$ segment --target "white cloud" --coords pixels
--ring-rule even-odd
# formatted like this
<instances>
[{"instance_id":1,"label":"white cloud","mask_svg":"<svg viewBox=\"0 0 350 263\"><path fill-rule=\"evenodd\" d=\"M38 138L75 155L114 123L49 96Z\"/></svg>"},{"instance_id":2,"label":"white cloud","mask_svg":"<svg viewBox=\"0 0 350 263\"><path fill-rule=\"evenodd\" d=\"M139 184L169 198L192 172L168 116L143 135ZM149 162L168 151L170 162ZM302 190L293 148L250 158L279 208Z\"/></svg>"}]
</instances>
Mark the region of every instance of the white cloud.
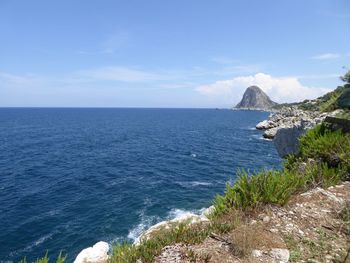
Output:
<instances>
[{"instance_id":1,"label":"white cloud","mask_svg":"<svg viewBox=\"0 0 350 263\"><path fill-rule=\"evenodd\" d=\"M229 80L225 80L217 81L214 83L197 87L196 90L202 94L213 97L221 97L224 102L231 101L231 103L235 103L239 101L246 88L253 85L257 85L273 99L277 102L292 102L315 98L331 90L327 88L315 88L302 85L298 79L294 77L273 77L270 75L262 73L258 73L254 75L237 77Z\"/></svg>"},{"instance_id":2,"label":"white cloud","mask_svg":"<svg viewBox=\"0 0 350 263\"><path fill-rule=\"evenodd\" d=\"M326 60L335 59L340 57L340 55L336 53L323 53L325 54L320 54L312 57L312 59L321 60Z\"/></svg>"}]
</instances>

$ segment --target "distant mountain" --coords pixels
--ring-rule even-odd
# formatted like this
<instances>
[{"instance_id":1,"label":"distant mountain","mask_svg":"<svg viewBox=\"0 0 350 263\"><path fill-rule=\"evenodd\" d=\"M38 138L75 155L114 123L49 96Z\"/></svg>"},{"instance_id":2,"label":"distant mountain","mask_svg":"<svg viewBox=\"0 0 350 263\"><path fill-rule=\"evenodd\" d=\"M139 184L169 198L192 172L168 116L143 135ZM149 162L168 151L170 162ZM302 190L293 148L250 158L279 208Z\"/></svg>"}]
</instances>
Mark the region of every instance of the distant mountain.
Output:
<instances>
[{"instance_id":1,"label":"distant mountain","mask_svg":"<svg viewBox=\"0 0 350 263\"><path fill-rule=\"evenodd\" d=\"M277 105L277 103L272 101L268 96L268 95L263 92L259 87L255 86L251 86L246 89L246 90L241 101L237 104L235 108L244 109L250 109L255 110L253 109L264 110L269 110L273 108L273 107Z\"/></svg>"}]
</instances>

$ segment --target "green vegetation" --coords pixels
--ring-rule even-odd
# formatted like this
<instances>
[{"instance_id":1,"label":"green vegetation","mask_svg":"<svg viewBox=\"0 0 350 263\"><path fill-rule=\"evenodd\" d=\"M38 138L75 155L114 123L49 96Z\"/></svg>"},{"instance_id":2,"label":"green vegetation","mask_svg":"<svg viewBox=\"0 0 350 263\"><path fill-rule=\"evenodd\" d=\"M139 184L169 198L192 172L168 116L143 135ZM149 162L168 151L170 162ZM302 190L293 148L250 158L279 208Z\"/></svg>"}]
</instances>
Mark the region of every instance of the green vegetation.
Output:
<instances>
[{"instance_id":1,"label":"green vegetation","mask_svg":"<svg viewBox=\"0 0 350 263\"><path fill-rule=\"evenodd\" d=\"M343 111L337 114L336 117L338 118L350 120L350 110L343 110Z\"/></svg>"},{"instance_id":2,"label":"green vegetation","mask_svg":"<svg viewBox=\"0 0 350 263\"><path fill-rule=\"evenodd\" d=\"M346 83L350 84L350 71L348 71L348 72L344 74L345 75L339 78Z\"/></svg>"},{"instance_id":3,"label":"green vegetation","mask_svg":"<svg viewBox=\"0 0 350 263\"><path fill-rule=\"evenodd\" d=\"M320 101L318 104L320 111L325 112L327 112L335 110L339 108L338 104L338 100L344 91L344 87L342 86L339 87L333 91L328 93L325 95L317 99L321 100Z\"/></svg>"},{"instance_id":4,"label":"green vegetation","mask_svg":"<svg viewBox=\"0 0 350 263\"><path fill-rule=\"evenodd\" d=\"M281 171L264 171L256 174L250 175L243 171L240 172L238 179L234 185L227 184L225 193L216 197L214 203L216 215L220 215L232 208L241 209L254 208L268 203L284 205L293 194L310 189L317 186L326 187L339 183L346 175L350 170L350 136L344 134L340 131L329 131L326 126L320 125L310 131L300 139L300 156L292 156L287 159L284 169Z\"/></svg>"},{"instance_id":5,"label":"green vegetation","mask_svg":"<svg viewBox=\"0 0 350 263\"><path fill-rule=\"evenodd\" d=\"M328 112L333 111L337 109L350 109L350 70L343 76L339 78L346 83L342 86L339 86L334 90L314 100L305 100L301 102L279 104L273 107L276 109L279 109L283 107L288 107L295 106L303 110L310 111L315 111Z\"/></svg>"},{"instance_id":6,"label":"green vegetation","mask_svg":"<svg viewBox=\"0 0 350 263\"><path fill-rule=\"evenodd\" d=\"M341 108L346 109L350 109L350 84L347 84L343 86L345 87L345 88L343 92L340 96L337 102L338 106Z\"/></svg>"},{"instance_id":7,"label":"green vegetation","mask_svg":"<svg viewBox=\"0 0 350 263\"><path fill-rule=\"evenodd\" d=\"M65 263L67 258L67 256L62 254L62 251L59 255L56 261L50 261L49 257L48 256L48 252L46 252L45 256L41 258L36 260L35 263L47 263L52 262L61 263ZM27 261L25 257L24 259L19 262L20 263L27 263Z\"/></svg>"},{"instance_id":8,"label":"green vegetation","mask_svg":"<svg viewBox=\"0 0 350 263\"><path fill-rule=\"evenodd\" d=\"M329 165L335 167L341 165L348 169L350 168L350 135L344 135L341 130L335 131L329 131L325 125L320 125L309 131L306 135L300 138L300 154L305 158L317 158Z\"/></svg>"},{"instance_id":9,"label":"green vegetation","mask_svg":"<svg viewBox=\"0 0 350 263\"><path fill-rule=\"evenodd\" d=\"M350 234L350 203L347 203L345 207L340 213L340 217L344 222L344 226L341 228L344 230L345 234Z\"/></svg>"}]
</instances>

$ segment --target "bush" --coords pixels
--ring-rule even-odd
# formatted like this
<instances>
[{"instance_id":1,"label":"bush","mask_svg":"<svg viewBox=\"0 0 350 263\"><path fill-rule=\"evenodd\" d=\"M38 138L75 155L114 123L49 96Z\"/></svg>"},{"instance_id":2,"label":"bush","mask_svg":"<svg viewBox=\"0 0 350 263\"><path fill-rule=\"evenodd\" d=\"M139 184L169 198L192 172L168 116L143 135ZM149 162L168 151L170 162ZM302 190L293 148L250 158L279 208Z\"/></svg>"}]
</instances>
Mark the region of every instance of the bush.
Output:
<instances>
[{"instance_id":1,"label":"bush","mask_svg":"<svg viewBox=\"0 0 350 263\"><path fill-rule=\"evenodd\" d=\"M350 87L348 87L348 89L347 87L339 98L338 97L337 103L339 107L343 108L350 109Z\"/></svg>"},{"instance_id":2,"label":"bush","mask_svg":"<svg viewBox=\"0 0 350 263\"><path fill-rule=\"evenodd\" d=\"M350 169L350 136L342 133L341 130L333 131L328 131L325 125L319 125L312 129L305 135L300 138L300 154L302 158L306 159L308 158L319 159L324 162L333 167L343 165L349 169Z\"/></svg>"}]
</instances>

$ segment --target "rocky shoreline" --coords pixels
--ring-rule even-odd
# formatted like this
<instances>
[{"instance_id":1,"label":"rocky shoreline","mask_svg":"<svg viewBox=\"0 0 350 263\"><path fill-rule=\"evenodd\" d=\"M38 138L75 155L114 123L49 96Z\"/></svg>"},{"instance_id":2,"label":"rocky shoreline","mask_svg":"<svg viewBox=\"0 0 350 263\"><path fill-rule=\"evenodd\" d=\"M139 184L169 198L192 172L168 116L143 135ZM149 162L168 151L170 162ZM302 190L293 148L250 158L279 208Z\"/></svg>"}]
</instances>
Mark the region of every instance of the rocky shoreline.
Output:
<instances>
[{"instance_id":1,"label":"rocky shoreline","mask_svg":"<svg viewBox=\"0 0 350 263\"><path fill-rule=\"evenodd\" d=\"M291 106L289 107L283 107L278 111L271 113L267 120L262 121L256 125L256 129L263 130L263 137L274 141L275 146L280 156L284 157L290 154L296 154L298 150L298 138L308 130L321 123L328 117L334 117L342 110L337 110L330 112L308 111L302 110L295 106Z\"/></svg>"},{"instance_id":2,"label":"rocky shoreline","mask_svg":"<svg viewBox=\"0 0 350 263\"><path fill-rule=\"evenodd\" d=\"M209 208L204 209L201 214L196 214L189 212L182 215L173 219L169 220L162 221L152 226L144 232L138 238L134 243L135 247L139 245L141 241L145 241L152 237L152 233L153 234L160 230L164 229L168 229L174 226L182 223L190 225L194 224L205 223L209 223L210 221L208 217L213 211L214 207L210 206ZM76 258L74 263L106 263L109 257L110 250L110 246L107 242L99 241L91 247L86 248L81 251Z\"/></svg>"}]
</instances>

